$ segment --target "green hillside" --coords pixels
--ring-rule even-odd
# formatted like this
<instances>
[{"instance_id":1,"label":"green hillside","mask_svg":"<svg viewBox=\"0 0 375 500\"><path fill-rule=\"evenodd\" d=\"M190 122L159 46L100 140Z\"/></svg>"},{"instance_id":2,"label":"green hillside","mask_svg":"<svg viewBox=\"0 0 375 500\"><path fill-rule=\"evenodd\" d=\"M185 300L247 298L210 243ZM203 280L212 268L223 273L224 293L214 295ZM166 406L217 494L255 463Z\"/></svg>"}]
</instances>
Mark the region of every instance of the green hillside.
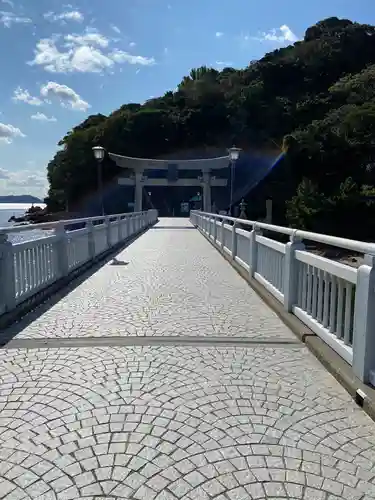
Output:
<instances>
[{"instance_id":1,"label":"green hillside","mask_svg":"<svg viewBox=\"0 0 375 500\"><path fill-rule=\"evenodd\" d=\"M341 233L351 231L353 236L372 237L371 223L360 229L357 222L349 231L348 226L359 217L370 220L375 213L373 205L375 156L375 27L331 17L307 29L304 40L267 54L260 61L252 61L243 69L224 68L221 72L205 67L194 69L181 82L175 91L142 104L126 104L107 117L99 114L91 116L68 133L60 142L62 148L48 165L49 193L47 201L51 209L60 209L68 202L76 202L83 194L96 189L96 170L91 151L93 145L100 144L110 151L135 157L152 157L197 147L235 144L243 148L265 148L277 145L285 151L285 158L277 169L257 189L278 200L280 221L285 217L287 223L315 230ZM117 168L107 159L104 170L107 181L116 176ZM261 195L254 193L254 199L261 199Z\"/></svg>"}]
</instances>

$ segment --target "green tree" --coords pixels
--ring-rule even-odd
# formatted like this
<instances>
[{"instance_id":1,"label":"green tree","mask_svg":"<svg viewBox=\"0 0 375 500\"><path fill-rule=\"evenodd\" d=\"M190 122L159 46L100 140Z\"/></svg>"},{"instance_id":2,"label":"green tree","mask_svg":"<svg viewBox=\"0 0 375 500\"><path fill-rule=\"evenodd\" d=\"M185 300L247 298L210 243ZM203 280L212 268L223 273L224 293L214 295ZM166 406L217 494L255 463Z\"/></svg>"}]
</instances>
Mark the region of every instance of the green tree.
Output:
<instances>
[{"instance_id":1,"label":"green tree","mask_svg":"<svg viewBox=\"0 0 375 500\"><path fill-rule=\"evenodd\" d=\"M353 230L344 222L352 213L365 217L372 217L373 205L370 196L375 184L375 75L374 26L331 17L308 28L303 41L270 52L258 61L252 61L243 69L225 68L221 71L205 66L193 69L181 81L174 90L140 104L127 102L108 116L100 114L91 115L67 133L59 143L60 148L47 167L50 188L47 200L49 208L56 210L75 202L97 189L97 167L92 155L92 146L100 144L110 151L129 156L150 158L187 149L235 143L244 148L266 148L282 143L286 158L248 195L260 205L254 212L261 213L265 196L277 199L278 210L275 215L283 222L316 230ZM112 161L105 159L104 182L110 182L120 173Z\"/></svg>"}]
</instances>

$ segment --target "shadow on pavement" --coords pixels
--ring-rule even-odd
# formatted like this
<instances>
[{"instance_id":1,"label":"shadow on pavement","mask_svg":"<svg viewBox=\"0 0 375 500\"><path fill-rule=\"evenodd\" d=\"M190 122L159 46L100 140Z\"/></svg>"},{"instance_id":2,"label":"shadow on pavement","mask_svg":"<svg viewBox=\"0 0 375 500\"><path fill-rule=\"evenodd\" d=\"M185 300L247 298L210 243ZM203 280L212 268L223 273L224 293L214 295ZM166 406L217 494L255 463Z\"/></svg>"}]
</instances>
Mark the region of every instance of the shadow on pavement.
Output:
<instances>
[{"instance_id":1,"label":"shadow on pavement","mask_svg":"<svg viewBox=\"0 0 375 500\"><path fill-rule=\"evenodd\" d=\"M17 320L11 325L0 330L0 348L4 348L8 342L21 332L34 321L40 317L56 304L107 264L114 266L128 266L128 262L117 260L116 256L147 232L147 230L135 236L95 263L81 274L73 275L71 281L58 290L54 292L41 303L36 305L23 316ZM148 227L148 230L153 229Z\"/></svg>"}]
</instances>

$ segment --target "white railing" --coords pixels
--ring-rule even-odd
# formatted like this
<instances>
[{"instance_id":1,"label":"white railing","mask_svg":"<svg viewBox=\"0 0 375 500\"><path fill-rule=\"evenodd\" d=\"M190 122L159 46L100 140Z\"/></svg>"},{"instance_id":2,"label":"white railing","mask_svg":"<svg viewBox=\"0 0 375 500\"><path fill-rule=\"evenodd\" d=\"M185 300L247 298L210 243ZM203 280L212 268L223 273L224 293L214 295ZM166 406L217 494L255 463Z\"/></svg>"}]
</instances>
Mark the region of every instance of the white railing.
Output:
<instances>
[{"instance_id":1,"label":"white railing","mask_svg":"<svg viewBox=\"0 0 375 500\"><path fill-rule=\"evenodd\" d=\"M0 315L12 311L21 303L31 299L44 289L60 279L68 276L83 266L89 264L102 254L153 224L157 219L157 210L150 210L143 212L69 220L35 225L6 228L0 228L0 275L1 279L0 294ZM48 235L39 239L13 244L8 240L8 234L25 232L37 229L48 230ZM81 225L79 229L73 228Z\"/></svg>"},{"instance_id":2,"label":"white railing","mask_svg":"<svg viewBox=\"0 0 375 500\"><path fill-rule=\"evenodd\" d=\"M328 344L353 367L354 373L363 381L368 382L375 374L375 244L357 241L262 223L196 211L190 213L191 222L198 228L223 252L248 272L250 277L259 282L281 303L287 311L295 315ZM306 251L303 240L307 240L364 254L363 264L357 269ZM281 237L289 236L288 243L282 243L271 238L268 233L276 233ZM266 231L267 237L261 232Z\"/></svg>"}]
</instances>

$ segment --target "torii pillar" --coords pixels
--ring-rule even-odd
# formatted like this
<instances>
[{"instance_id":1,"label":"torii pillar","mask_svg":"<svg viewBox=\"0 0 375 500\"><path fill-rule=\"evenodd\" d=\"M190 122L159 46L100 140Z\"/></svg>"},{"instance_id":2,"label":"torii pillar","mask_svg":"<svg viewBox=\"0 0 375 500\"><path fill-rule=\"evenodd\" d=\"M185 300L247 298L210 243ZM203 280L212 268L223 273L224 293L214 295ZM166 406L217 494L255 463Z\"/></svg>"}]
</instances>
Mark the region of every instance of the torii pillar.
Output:
<instances>
[{"instance_id":1,"label":"torii pillar","mask_svg":"<svg viewBox=\"0 0 375 500\"><path fill-rule=\"evenodd\" d=\"M203 211L206 212L211 212L212 205L211 200L211 174L209 170L203 170Z\"/></svg>"},{"instance_id":2,"label":"torii pillar","mask_svg":"<svg viewBox=\"0 0 375 500\"><path fill-rule=\"evenodd\" d=\"M140 212L142 211L143 191L143 186L142 181L143 175L143 171L136 170L135 173L135 193L134 208L134 212Z\"/></svg>"}]
</instances>

